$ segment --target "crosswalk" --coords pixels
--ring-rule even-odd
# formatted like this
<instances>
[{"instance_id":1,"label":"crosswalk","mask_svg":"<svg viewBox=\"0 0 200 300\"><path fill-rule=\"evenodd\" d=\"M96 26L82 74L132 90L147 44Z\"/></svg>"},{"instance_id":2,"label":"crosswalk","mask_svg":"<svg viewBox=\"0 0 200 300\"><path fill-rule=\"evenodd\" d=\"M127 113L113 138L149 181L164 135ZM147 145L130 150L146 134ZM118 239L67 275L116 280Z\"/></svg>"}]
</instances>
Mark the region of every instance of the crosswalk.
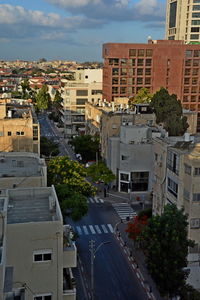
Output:
<instances>
[{"instance_id":1,"label":"crosswalk","mask_svg":"<svg viewBox=\"0 0 200 300\"><path fill-rule=\"evenodd\" d=\"M83 235L87 235L104 234L113 233L114 231L113 226L110 224L101 224L97 225L89 225L75 226L74 225L73 230L78 233L79 236Z\"/></svg>"},{"instance_id":2,"label":"crosswalk","mask_svg":"<svg viewBox=\"0 0 200 300\"><path fill-rule=\"evenodd\" d=\"M92 204L96 203L101 204L99 203L104 203L104 200L99 198L94 197L93 199L93 197L89 197L87 201L87 203L94 203Z\"/></svg>"},{"instance_id":3,"label":"crosswalk","mask_svg":"<svg viewBox=\"0 0 200 300\"><path fill-rule=\"evenodd\" d=\"M114 203L116 204L112 204L112 205L119 217L123 220L127 220L127 217L131 218L130 219L136 216L137 214L128 203Z\"/></svg>"}]
</instances>

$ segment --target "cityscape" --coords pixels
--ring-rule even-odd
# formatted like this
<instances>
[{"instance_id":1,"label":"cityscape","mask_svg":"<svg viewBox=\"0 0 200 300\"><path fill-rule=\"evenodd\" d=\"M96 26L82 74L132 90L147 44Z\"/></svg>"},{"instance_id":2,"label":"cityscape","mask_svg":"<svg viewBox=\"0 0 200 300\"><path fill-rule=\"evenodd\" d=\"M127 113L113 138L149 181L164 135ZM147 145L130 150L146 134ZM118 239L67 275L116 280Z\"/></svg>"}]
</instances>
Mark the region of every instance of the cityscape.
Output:
<instances>
[{"instance_id":1,"label":"cityscape","mask_svg":"<svg viewBox=\"0 0 200 300\"><path fill-rule=\"evenodd\" d=\"M0 300L200 300L200 0L37 0L32 2L7 0L0 3L0 181Z\"/></svg>"}]
</instances>

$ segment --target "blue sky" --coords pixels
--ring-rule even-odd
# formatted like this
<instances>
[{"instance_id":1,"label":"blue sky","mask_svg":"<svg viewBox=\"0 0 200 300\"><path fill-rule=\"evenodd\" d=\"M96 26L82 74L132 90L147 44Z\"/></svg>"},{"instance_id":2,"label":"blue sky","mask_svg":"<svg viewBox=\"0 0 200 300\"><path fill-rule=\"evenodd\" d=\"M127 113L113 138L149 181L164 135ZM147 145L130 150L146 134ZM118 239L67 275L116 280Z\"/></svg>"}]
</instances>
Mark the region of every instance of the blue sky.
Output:
<instances>
[{"instance_id":1,"label":"blue sky","mask_svg":"<svg viewBox=\"0 0 200 300\"><path fill-rule=\"evenodd\" d=\"M165 7L165 0L8 0L6 1L0 1L0 60L13 60L17 59L34 60L44 57L49 60L60 59L81 61L79 62L96 60L101 61L102 44L108 42L146 43L148 35L155 39L164 39Z\"/></svg>"}]
</instances>

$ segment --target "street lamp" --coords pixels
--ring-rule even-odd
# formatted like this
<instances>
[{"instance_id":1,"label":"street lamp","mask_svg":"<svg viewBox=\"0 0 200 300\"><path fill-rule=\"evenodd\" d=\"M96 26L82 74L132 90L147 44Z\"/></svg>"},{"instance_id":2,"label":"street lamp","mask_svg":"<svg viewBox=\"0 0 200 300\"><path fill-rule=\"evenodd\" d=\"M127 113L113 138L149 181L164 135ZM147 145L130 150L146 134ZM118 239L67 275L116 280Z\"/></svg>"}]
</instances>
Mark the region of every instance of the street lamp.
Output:
<instances>
[{"instance_id":1,"label":"street lamp","mask_svg":"<svg viewBox=\"0 0 200 300\"><path fill-rule=\"evenodd\" d=\"M91 292L92 296L91 294L91 299L94 300L94 263L95 255L100 248L102 246L106 244L112 243L110 242L112 241L107 241L100 243L96 249L95 248L95 242L94 240L90 240L89 243L89 249L91 253Z\"/></svg>"}]
</instances>

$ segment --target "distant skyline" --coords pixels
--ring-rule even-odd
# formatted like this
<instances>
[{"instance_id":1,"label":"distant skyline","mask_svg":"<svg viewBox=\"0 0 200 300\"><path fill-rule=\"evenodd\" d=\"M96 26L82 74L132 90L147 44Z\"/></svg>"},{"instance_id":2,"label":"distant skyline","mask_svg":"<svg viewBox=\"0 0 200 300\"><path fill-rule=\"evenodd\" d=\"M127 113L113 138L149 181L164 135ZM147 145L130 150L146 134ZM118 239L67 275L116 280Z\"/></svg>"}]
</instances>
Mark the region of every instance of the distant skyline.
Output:
<instances>
[{"instance_id":1,"label":"distant skyline","mask_svg":"<svg viewBox=\"0 0 200 300\"><path fill-rule=\"evenodd\" d=\"M37 60L43 57L49 60L75 60L80 62L87 61L102 61L102 44L107 42L130 43L146 43L149 35L154 39L164 39L165 23L165 0L8 0L6 1L0 1L0 60L13 60L17 59L28 60Z\"/></svg>"}]
</instances>

